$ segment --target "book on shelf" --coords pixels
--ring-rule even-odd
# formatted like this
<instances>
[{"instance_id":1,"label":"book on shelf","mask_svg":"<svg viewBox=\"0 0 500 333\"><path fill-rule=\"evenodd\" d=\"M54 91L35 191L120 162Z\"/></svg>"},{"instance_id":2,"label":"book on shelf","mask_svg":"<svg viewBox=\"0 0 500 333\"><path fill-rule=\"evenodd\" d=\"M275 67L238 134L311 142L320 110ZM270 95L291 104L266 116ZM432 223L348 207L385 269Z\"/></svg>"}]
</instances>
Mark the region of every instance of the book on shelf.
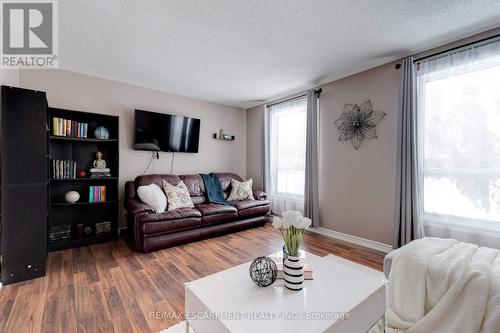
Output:
<instances>
[{"instance_id":1,"label":"book on shelf","mask_svg":"<svg viewBox=\"0 0 500 333\"><path fill-rule=\"evenodd\" d=\"M52 160L52 178L55 179L72 179L76 178L76 162L68 160Z\"/></svg>"},{"instance_id":2,"label":"book on shelf","mask_svg":"<svg viewBox=\"0 0 500 333\"><path fill-rule=\"evenodd\" d=\"M60 132L59 129L59 127L58 118L54 117L53 120L52 126L53 130L53 135L54 135L58 136Z\"/></svg>"},{"instance_id":3,"label":"book on shelf","mask_svg":"<svg viewBox=\"0 0 500 333\"><path fill-rule=\"evenodd\" d=\"M106 186L90 186L89 189L89 203L104 202L106 202Z\"/></svg>"},{"instance_id":4,"label":"book on shelf","mask_svg":"<svg viewBox=\"0 0 500 333\"><path fill-rule=\"evenodd\" d=\"M71 120L66 120L66 136L70 137L71 135Z\"/></svg>"},{"instance_id":5,"label":"book on shelf","mask_svg":"<svg viewBox=\"0 0 500 333\"><path fill-rule=\"evenodd\" d=\"M53 117L52 126L52 135L57 136L71 137L78 138L87 138L87 134L88 124L79 122L74 120L65 119L56 117Z\"/></svg>"},{"instance_id":6,"label":"book on shelf","mask_svg":"<svg viewBox=\"0 0 500 333\"><path fill-rule=\"evenodd\" d=\"M71 239L71 225L67 224L65 225L54 225L50 226L49 238L51 241L55 241Z\"/></svg>"},{"instance_id":7,"label":"book on shelf","mask_svg":"<svg viewBox=\"0 0 500 333\"><path fill-rule=\"evenodd\" d=\"M111 222L109 221L105 221L107 222L103 222L97 223L95 225L95 231L96 235L103 234L107 234L111 232Z\"/></svg>"}]
</instances>

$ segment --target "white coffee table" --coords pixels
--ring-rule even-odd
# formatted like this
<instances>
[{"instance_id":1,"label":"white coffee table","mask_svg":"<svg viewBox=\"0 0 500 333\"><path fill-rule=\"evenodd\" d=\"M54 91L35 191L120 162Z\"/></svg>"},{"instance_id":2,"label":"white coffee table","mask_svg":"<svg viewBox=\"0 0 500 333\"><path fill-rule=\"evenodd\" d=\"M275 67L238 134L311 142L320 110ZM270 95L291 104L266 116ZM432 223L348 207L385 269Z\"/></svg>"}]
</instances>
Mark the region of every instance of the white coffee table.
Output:
<instances>
[{"instance_id":1,"label":"white coffee table","mask_svg":"<svg viewBox=\"0 0 500 333\"><path fill-rule=\"evenodd\" d=\"M249 277L249 262L194 281L186 283L185 299L186 325L188 331L190 326L196 333L218 333L229 332L240 333L269 332L276 333L309 332L341 332L352 333L368 331L385 313L385 282L383 273L336 256L321 257L305 252L305 258L313 270L314 280L306 280L302 291L292 291L285 288L282 280L278 280L271 286L262 288L255 285Z\"/></svg>"}]
</instances>

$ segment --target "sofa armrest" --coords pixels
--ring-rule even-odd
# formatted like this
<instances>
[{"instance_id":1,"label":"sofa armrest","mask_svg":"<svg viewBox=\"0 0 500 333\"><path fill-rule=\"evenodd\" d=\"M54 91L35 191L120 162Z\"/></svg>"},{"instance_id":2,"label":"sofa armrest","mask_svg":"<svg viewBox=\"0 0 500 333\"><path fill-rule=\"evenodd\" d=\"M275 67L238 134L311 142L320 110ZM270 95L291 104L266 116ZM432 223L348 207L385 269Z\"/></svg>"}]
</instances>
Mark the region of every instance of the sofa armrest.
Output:
<instances>
[{"instance_id":1,"label":"sofa armrest","mask_svg":"<svg viewBox=\"0 0 500 333\"><path fill-rule=\"evenodd\" d=\"M135 182L133 181L127 181L124 186L125 201L126 200L132 199L136 198L136 191Z\"/></svg>"},{"instance_id":2,"label":"sofa armrest","mask_svg":"<svg viewBox=\"0 0 500 333\"><path fill-rule=\"evenodd\" d=\"M389 279L390 272L392 267L392 263L395 257L398 256L398 255L400 251L399 248L388 253L384 258L383 262L383 266L384 272L386 279Z\"/></svg>"},{"instance_id":3,"label":"sofa armrest","mask_svg":"<svg viewBox=\"0 0 500 333\"><path fill-rule=\"evenodd\" d=\"M255 200L266 200L267 196L267 194L265 192L261 191L253 191L253 195Z\"/></svg>"},{"instance_id":4,"label":"sofa armrest","mask_svg":"<svg viewBox=\"0 0 500 333\"><path fill-rule=\"evenodd\" d=\"M144 212L154 212L154 210L148 205L143 203L136 199L130 199L126 200L124 205L126 210L129 214L134 215Z\"/></svg>"}]
</instances>

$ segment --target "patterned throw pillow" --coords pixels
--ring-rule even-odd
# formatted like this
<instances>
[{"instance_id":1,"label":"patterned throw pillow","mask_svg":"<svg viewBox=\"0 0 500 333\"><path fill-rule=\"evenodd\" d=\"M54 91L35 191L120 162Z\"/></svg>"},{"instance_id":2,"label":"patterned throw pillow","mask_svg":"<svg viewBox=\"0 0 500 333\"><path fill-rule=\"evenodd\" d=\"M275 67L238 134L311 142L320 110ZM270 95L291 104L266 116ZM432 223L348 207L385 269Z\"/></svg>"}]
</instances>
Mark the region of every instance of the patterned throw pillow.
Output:
<instances>
[{"instance_id":1,"label":"patterned throw pillow","mask_svg":"<svg viewBox=\"0 0 500 333\"><path fill-rule=\"evenodd\" d=\"M195 207L190 197L189 191L186 186L182 180L175 186L164 180L162 180L163 188L167 198L167 206L168 204L167 210L169 211L174 210L180 208L190 208Z\"/></svg>"},{"instance_id":2,"label":"patterned throw pillow","mask_svg":"<svg viewBox=\"0 0 500 333\"><path fill-rule=\"evenodd\" d=\"M254 199L252 191L253 180L249 179L243 182L241 182L235 179L231 179L231 185L232 187L231 192L228 198L227 197L227 201L242 200L254 200Z\"/></svg>"}]
</instances>

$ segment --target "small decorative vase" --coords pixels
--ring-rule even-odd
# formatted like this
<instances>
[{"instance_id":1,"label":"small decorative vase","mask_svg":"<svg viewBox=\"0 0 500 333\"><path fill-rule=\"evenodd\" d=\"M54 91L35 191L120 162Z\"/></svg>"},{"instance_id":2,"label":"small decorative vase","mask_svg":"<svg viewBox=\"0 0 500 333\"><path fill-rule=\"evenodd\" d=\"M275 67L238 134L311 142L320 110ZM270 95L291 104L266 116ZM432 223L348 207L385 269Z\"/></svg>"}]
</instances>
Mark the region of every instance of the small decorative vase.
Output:
<instances>
[{"instance_id":1,"label":"small decorative vase","mask_svg":"<svg viewBox=\"0 0 500 333\"><path fill-rule=\"evenodd\" d=\"M99 126L95 129L94 134L95 138L100 139L109 139L109 132L107 128L103 126Z\"/></svg>"},{"instance_id":2,"label":"small decorative vase","mask_svg":"<svg viewBox=\"0 0 500 333\"><path fill-rule=\"evenodd\" d=\"M303 288L304 276L304 264L300 256L293 256L288 254L284 262L284 273L285 287L291 290L300 290Z\"/></svg>"}]
</instances>

